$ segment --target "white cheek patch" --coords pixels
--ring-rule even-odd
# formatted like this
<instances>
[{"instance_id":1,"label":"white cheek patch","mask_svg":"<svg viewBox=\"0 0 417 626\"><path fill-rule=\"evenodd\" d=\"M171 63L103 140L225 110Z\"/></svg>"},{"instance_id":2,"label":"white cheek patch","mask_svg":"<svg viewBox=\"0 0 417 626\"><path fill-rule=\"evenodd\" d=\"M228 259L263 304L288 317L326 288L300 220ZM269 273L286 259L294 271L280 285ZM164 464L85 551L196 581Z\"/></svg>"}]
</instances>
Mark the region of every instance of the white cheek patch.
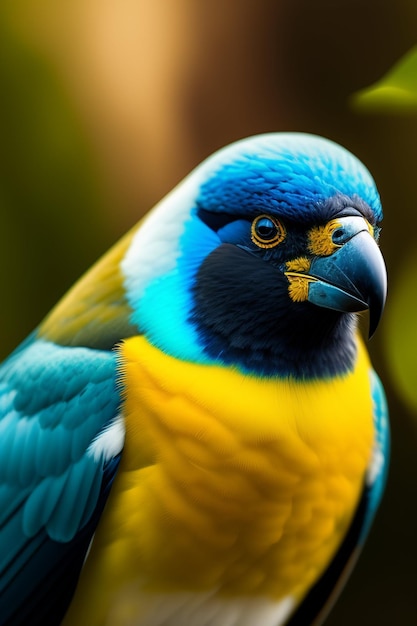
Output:
<instances>
[{"instance_id":1,"label":"white cheek patch","mask_svg":"<svg viewBox=\"0 0 417 626\"><path fill-rule=\"evenodd\" d=\"M125 282L127 297L134 312L147 286L156 279L167 274L174 269L180 252L179 243L186 223L194 206L199 187L199 177L194 174L186 179L158 204L149 214L135 235L131 244L121 264L122 271L125 278Z\"/></svg>"},{"instance_id":2,"label":"white cheek patch","mask_svg":"<svg viewBox=\"0 0 417 626\"><path fill-rule=\"evenodd\" d=\"M118 415L98 436L97 438L93 440L87 450L87 455L93 457L94 461L98 463L101 459L106 462L120 454L124 446L125 434L125 424L122 416Z\"/></svg>"}]
</instances>

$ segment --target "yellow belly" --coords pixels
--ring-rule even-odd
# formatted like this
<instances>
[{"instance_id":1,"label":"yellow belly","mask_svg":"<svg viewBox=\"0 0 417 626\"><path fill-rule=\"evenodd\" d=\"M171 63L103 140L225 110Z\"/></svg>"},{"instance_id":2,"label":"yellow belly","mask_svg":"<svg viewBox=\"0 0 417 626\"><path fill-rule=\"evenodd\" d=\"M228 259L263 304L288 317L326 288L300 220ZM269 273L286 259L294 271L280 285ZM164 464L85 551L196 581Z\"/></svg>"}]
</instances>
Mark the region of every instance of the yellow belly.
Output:
<instances>
[{"instance_id":1,"label":"yellow belly","mask_svg":"<svg viewBox=\"0 0 417 626\"><path fill-rule=\"evenodd\" d=\"M127 340L120 348L121 374L125 389L126 444L120 469L83 572L73 606L65 623L103 624L119 600L127 611L126 593L132 597L132 611L139 614L133 623L147 625L146 598L174 594L215 592L218 598L254 597L280 602L289 596L298 601L323 571L343 538L357 503L372 448L373 431L368 359L360 343L355 373L327 382L304 382L255 378L225 368L185 363L169 357L149 345L142 336Z\"/></svg>"}]
</instances>

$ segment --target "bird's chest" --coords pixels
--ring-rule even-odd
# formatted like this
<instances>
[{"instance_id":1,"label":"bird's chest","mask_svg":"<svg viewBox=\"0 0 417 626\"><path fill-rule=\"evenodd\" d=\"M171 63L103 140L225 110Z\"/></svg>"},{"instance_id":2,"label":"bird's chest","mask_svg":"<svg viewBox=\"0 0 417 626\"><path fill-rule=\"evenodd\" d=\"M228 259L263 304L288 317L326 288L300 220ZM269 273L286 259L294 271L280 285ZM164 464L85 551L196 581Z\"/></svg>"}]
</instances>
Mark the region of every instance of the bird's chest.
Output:
<instances>
[{"instance_id":1,"label":"bird's chest","mask_svg":"<svg viewBox=\"0 0 417 626\"><path fill-rule=\"evenodd\" d=\"M220 367L199 366L170 359L151 346L141 337L126 341L122 349L122 372L125 390L124 412L127 429L125 453L102 526L102 536L106 538L111 569L121 587L128 589L132 581L146 594L216 593L225 599L245 595L281 602L289 597L299 599L324 569L343 538L357 503L371 451L373 431L367 360L360 354L356 375L329 382L302 383L249 377ZM97 538L98 552L103 553L99 532Z\"/></svg>"}]
</instances>

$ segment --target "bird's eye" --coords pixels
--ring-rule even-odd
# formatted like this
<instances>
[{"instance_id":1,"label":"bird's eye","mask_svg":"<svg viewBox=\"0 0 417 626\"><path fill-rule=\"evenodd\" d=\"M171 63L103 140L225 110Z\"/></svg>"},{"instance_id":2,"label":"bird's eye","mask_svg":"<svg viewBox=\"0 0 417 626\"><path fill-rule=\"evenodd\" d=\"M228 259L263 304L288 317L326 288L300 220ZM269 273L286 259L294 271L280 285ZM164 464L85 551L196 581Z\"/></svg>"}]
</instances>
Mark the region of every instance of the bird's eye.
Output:
<instances>
[{"instance_id":1,"label":"bird's eye","mask_svg":"<svg viewBox=\"0 0 417 626\"><path fill-rule=\"evenodd\" d=\"M284 240L286 233L284 227L278 219L267 215L261 215L256 217L251 226L251 239L256 245L262 248L271 248L276 246Z\"/></svg>"}]
</instances>

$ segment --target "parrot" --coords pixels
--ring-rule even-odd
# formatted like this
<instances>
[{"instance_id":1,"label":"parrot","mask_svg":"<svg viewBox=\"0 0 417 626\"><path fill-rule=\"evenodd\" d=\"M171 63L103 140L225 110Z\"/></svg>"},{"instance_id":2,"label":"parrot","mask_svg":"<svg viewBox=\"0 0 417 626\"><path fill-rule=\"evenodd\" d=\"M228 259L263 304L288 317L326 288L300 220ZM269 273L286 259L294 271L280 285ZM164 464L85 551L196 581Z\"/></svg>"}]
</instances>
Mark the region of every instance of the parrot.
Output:
<instances>
[{"instance_id":1,"label":"parrot","mask_svg":"<svg viewBox=\"0 0 417 626\"><path fill-rule=\"evenodd\" d=\"M333 140L302 132L270 132L234 141L203 161L88 271L0 366L0 626L41 625L90 626L298 626L323 623L366 541L384 490L389 459L389 420L383 386L371 363L359 321L367 311L370 337L377 328L386 300L387 274L379 243L383 207L372 175L357 157Z\"/></svg>"}]
</instances>

